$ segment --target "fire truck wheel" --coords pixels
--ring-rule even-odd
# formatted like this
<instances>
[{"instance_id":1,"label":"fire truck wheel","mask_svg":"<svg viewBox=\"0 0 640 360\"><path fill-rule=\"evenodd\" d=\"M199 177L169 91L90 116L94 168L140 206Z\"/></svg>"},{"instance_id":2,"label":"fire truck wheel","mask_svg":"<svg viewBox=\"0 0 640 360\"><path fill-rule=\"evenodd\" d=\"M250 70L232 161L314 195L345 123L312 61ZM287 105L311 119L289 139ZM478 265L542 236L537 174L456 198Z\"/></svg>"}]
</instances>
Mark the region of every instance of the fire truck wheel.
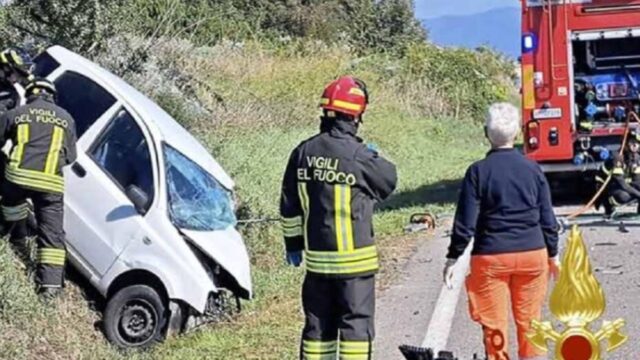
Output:
<instances>
[{"instance_id":1,"label":"fire truck wheel","mask_svg":"<svg viewBox=\"0 0 640 360\"><path fill-rule=\"evenodd\" d=\"M104 314L104 328L107 339L115 346L122 349L130 348L145 349L150 347L164 339L164 333L169 315L165 303L156 290L146 285L132 285L122 289L109 299Z\"/></svg>"}]
</instances>

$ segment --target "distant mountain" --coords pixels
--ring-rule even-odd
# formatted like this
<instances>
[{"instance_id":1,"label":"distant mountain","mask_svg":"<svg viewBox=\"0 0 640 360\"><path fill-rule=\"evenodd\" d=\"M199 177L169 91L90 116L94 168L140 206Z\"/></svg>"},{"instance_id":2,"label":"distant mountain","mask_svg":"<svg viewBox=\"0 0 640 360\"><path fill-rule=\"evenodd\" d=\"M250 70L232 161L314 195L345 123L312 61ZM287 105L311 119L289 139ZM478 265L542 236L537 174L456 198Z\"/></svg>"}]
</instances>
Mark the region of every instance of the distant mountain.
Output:
<instances>
[{"instance_id":1,"label":"distant mountain","mask_svg":"<svg viewBox=\"0 0 640 360\"><path fill-rule=\"evenodd\" d=\"M487 45L497 50L505 53L515 58L520 55L521 14L518 7L504 7L471 15L457 16L446 16L422 21L429 32L429 37L434 43L445 46L458 46L472 48L482 45Z\"/></svg>"},{"instance_id":2,"label":"distant mountain","mask_svg":"<svg viewBox=\"0 0 640 360\"><path fill-rule=\"evenodd\" d=\"M519 2L515 0L414 0L416 15L419 19L427 19L439 17L446 15L468 15L482 12L498 8L519 6Z\"/></svg>"}]
</instances>

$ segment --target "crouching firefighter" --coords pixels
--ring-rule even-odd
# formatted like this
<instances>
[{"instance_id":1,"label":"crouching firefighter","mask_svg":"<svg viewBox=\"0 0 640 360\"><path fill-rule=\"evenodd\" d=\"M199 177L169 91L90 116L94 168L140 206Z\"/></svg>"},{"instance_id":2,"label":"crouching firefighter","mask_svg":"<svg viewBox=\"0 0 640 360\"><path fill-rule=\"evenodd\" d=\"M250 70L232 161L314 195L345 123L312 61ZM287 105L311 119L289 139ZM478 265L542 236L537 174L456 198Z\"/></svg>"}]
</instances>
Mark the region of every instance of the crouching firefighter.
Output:
<instances>
[{"instance_id":1,"label":"crouching firefighter","mask_svg":"<svg viewBox=\"0 0 640 360\"><path fill-rule=\"evenodd\" d=\"M305 360L334 360L339 353L341 360L367 360L372 358L374 333L375 285L374 275L378 269L378 256L374 241L372 221L374 204L387 198L395 189L397 178L395 166L365 144L356 135L368 102L367 90L363 82L348 76L334 81L325 89L321 102L323 112L319 134L303 142L292 152L284 176L281 201L281 213L288 263L294 266L301 265L303 252L307 272L302 291L302 300L305 317L300 356Z\"/></svg>"},{"instance_id":2,"label":"crouching firefighter","mask_svg":"<svg viewBox=\"0 0 640 360\"><path fill-rule=\"evenodd\" d=\"M603 184L608 176L612 177L603 195L598 201L598 206L602 205L605 210L605 215L609 217L613 215L617 207L625 205L634 202L640 202L640 157L639 153L640 147L640 137L633 132L630 137L626 148L622 156L616 153L610 160L606 161L602 169L603 175L595 177L597 182ZM638 209L640 212L640 204Z\"/></svg>"},{"instance_id":3,"label":"crouching firefighter","mask_svg":"<svg viewBox=\"0 0 640 360\"><path fill-rule=\"evenodd\" d=\"M28 84L25 89L27 104L6 113L0 119L0 145L9 139L13 143L5 173L6 180L2 186L2 211L7 222L11 225L25 222L28 215L27 199L31 199L38 225L38 264L36 274L36 283L39 294L45 299L50 299L60 294L64 283L64 269L66 258L63 225L63 198L64 184L62 168L76 160L76 141L75 122L67 112L55 104L56 89L50 81L38 79ZM12 226L11 237L15 238L24 235L16 233L16 229L25 228Z\"/></svg>"}]
</instances>

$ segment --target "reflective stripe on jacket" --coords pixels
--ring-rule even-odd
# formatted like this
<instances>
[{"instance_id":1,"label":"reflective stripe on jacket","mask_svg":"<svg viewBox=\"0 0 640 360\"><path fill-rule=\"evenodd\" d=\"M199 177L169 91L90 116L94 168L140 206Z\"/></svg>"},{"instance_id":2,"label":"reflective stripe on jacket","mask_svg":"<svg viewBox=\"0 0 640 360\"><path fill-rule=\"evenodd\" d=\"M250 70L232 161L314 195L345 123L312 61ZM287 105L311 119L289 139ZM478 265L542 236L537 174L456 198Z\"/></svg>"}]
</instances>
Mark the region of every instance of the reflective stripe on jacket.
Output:
<instances>
[{"instance_id":1,"label":"reflective stripe on jacket","mask_svg":"<svg viewBox=\"0 0 640 360\"><path fill-rule=\"evenodd\" d=\"M606 190L607 192L606 196L611 197L616 191L623 191L628 193L634 197L640 198L640 191L632 186L630 185L632 178L632 174L630 174L631 165L622 161L614 159L605 160L604 166L601 168L602 174L601 176L596 176L596 181L603 183L608 176L611 176L611 179Z\"/></svg>"},{"instance_id":2,"label":"reflective stripe on jacket","mask_svg":"<svg viewBox=\"0 0 640 360\"><path fill-rule=\"evenodd\" d=\"M43 98L37 98L26 105L5 113L0 119L0 143L4 144L5 141L11 139L13 144L5 172L6 179L13 183L33 190L54 193L62 193L64 189L64 182L62 174L62 167L76 161L76 146L75 123L72 117L63 109Z\"/></svg>"},{"instance_id":3,"label":"reflective stripe on jacket","mask_svg":"<svg viewBox=\"0 0 640 360\"><path fill-rule=\"evenodd\" d=\"M281 202L282 225L287 251L304 250L307 272L333 277L359 276L374 273L378 270L378 256L374 241L372 219L375 202L387 198L395 188L397 178L395 166L364 145L355 135L356 129L354 122L324 119L322 132L299 145L292 153L284 177Z\"/></svg>"}]
</instances>

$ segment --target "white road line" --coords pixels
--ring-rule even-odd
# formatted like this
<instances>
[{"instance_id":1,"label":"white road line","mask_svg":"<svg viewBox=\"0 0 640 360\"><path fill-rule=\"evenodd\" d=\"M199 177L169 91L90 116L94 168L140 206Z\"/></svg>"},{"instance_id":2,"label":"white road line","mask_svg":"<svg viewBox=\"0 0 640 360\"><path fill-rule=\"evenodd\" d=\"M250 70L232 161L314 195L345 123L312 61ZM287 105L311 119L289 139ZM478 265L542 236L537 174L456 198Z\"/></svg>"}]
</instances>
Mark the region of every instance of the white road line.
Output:
<instances>
[{"instance_id":1,"label":"white road line","mask_svg":"<svg viewBox=\"0 0 640 360\"><path fill-rule=\"evenodd\" d=\"M459 298L469 267L470 255L473 244L469 244L466 251L459 259L454 268L453 283L453 288L449 289L443 285L429 324L426 335L422 344L423 347L433 349L436 354L442 350L446 350L446 348Z\"/></svg>"}]
</instances>

